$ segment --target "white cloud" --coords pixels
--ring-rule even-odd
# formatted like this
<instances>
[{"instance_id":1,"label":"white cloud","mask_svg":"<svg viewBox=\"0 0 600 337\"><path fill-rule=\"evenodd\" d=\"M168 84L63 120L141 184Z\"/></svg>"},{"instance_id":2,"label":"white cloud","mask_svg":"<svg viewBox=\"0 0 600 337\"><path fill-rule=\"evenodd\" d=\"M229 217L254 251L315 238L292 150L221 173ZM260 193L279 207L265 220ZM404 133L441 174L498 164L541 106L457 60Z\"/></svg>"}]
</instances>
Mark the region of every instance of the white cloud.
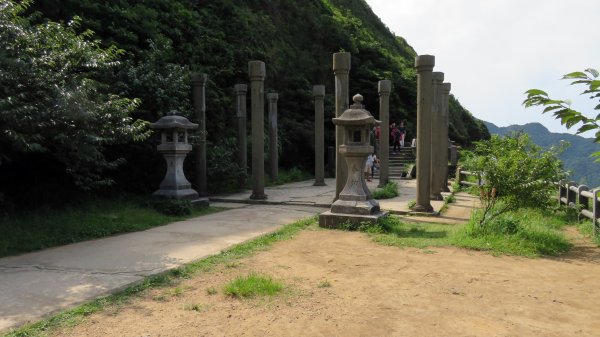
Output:
<instances>
[{"instance_id":1,"label":"white cloud","mask_svg":"<svg viewBox=\"0 0 600 337\"><path fill-rule=\"evenodd\" d=\"M572 98L574 108L590 112L594 105L586 98L578 96L581 91L568 86L568 82L558 80L562 75L572 71L579 71L589 67L600 68L600 30L596 27L600 19L600 1L594 0L490 0L486 1L466 0L367 0L372 9L393 32L407 39L419 54L432 54L436 56L436 71L443 71L447 81L452 82L452 92L476 117L502 126L532 122L540 122L554 132L565 132L564 127L550 116L542 116L539 109L524 109L521 105L524 90L535 88L546 90L554 98Z\"/></svg>"}]
</instances>

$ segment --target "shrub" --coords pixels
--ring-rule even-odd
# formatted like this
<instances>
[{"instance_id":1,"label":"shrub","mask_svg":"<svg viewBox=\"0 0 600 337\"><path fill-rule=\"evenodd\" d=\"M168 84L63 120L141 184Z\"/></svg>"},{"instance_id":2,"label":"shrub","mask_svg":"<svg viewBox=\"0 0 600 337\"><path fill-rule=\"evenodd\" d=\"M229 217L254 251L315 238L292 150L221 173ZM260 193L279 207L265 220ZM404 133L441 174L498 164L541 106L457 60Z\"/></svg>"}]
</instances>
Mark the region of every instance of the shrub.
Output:
<instances>
[{"instance_id":1,"label":"shrub","mask_svg":"<svg viewBox=\"0 0 600 337\"><path fill-rule=\"evenodd\" d=\"M388 199L393 198L399 195L398 188L398 186L396 182L390 181L381 189L376 189L373 193L373 197L376 199Z\"/></svg>"},{"instance_id":2,"label":"shrub","mask_svg":"<svg viewBox=\"0 0 600 337\"><path fill-rule=\"evenodd\" d=\"M153 208L162 213L166 215L174 216L178 216L189 215L192 213L192 205L190 200L161 199L159 199L152 202Z\"/></svg>"}]
</instances>

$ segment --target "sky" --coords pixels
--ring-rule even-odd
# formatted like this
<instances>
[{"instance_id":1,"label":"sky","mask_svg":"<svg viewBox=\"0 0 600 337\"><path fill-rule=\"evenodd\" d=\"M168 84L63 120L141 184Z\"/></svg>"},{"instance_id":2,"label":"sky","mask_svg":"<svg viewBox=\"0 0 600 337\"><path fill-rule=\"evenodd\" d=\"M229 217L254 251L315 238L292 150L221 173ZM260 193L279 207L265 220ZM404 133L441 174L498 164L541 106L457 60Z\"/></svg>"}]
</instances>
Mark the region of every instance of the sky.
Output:
<instances>
[{"instance_id":1,"label":"sky","mask_svg":"<svg viewBox=\"0 0 600 337\"><path fill-rule=\"evenodd\" d=\"M580 111L590 117L594 117L593 108L596 104L585 96L580 95L584 88L570 85L570 81L559 79L565 74L590 68L600 69L600 0L366 0L373 10L396 35L404 37L417 53L434 55L436 64L434 71L445 72L445 82L452 83L452 93L475 117L501 126L539 122L553 132L575 132L575 127L569 131L550 115L541 113L539 106L526 109L522 106L526 90L534 88L544 90L554 99L570 99L573 109ZM594 134L583 134L590 138Z\"/></svg>"}]
</instances>

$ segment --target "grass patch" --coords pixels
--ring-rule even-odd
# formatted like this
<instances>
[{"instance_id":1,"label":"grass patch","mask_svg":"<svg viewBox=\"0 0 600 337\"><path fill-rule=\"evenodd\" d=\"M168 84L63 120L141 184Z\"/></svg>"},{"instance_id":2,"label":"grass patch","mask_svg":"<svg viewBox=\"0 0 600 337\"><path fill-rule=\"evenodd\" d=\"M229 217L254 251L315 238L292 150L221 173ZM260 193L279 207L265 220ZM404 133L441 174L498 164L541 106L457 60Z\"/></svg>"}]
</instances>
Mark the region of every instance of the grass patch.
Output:
<instances>
[{"instance_id":1,"label":"grass patch","mask_svg":"<svg viewBox=\"0 0 600 337\"><path fill-rule=\"evenodd\" d=\"M475 214L469 223L460 225L425 224L404 222L398 217L392 216L382 219L378 225L382 232L371 231L373 240L379 243L392 246L422 248L441 246L452 246L489 252L495 255L503 254L530 257L538 257L544 255L556 256L569 250L572 246L560 230L568 224L563 217L549 211L522 209L499 217L485 228L480 228Z\"/></svg>"},{"instance_id":2,"label":"grass patch","mask_svg":"<svg viewBox=\"0 0 600 337\"><path fill-rule=\"evenodd\" d=\"M310 217L285 226L277 231L237 245L219 254L174 269L165 274L147 277L140 283L118 293L97 299L70 310L65 311L36 323L30 324L8 333L3 337L31 337L44 336L61 328L74 326L82 322L86 316L112 308L117 308L126 303L130 303L132 299L143 295L148 289L171 286L176 287L178 282L181 278L187 278L202 272L208 272L217 266L250 256L257 252L265 250L277 242L292 239L299 231L317 223L317 217ZM156 300L167 300L163 297Z\"/></svg>"},{"instance_id":3,"label":"grass patch","mask_svg":"<svg viewBox=\"0 0 600 337\"><path fill-rule=\"evenodd\" d=\"M407 205L410 210L414 209L414 208L416 205L416 200L413 199L408 201Z\"/></svg>"},{"instance_id":4,"label":"grass patch","mask_svg":"<svg viewBox=\"0 0 600 337\"><path fill-rule=\"evenodd\" d=\"M171 216L160 213L141 199L103 200L92 201L76 207L70 207L58 210L38 210L15 215L0 217L0 257L33 251L118 234L144 230L187 218L213 213L225 209L212 207L193 207L190 215L184 216Z\"/></svg>"},{"instance_id":5,"label":"grass patch","mask_svg":"<svg viewBox=\"0 0 600 337\"><path fill-rule=\"evenodd\" d=\"M224 293L229 296L236 298L250 298L258 296L272 296L280 293L283 289L283 284L275 281L269 276L252 273L246 276L240 276L232 281L224 287Z\"/></svg>"},{"instance_id":6,"label":"grass patch","mask_svg":"<svg viewBox=\"0 0 600 337\"><path fill-rule=\"evenodd\" d=\"M388 199L393 198L399 195L398 190L398 186L396 182L390 181L384 187L380 189L376 189L373 193L373 198L376 199Z\"/></svg>"},{"instance_id":7,"label":"grass patch","mask_svg":"<svg viewBox=\"0 0 600 337\"><path fill-rule=\"evenodd\" d=\"M580 233L586 237L591 239L599 248L600 246L600 233L597 232L594 236L594 231L593 224L590 220L585 220L580 223L577 224L577 227Z\"/></svg>"},{"instance_id":8,"label":"grass patch","mask_svg":"<svg viewBox=\"0 0 600 337\"><path fill-rule=\"evenodd\" d=\"M319 282L318 287L319 288L328 288L332 286L330 282L326 280Z\"/></svg>"}]
</instances>

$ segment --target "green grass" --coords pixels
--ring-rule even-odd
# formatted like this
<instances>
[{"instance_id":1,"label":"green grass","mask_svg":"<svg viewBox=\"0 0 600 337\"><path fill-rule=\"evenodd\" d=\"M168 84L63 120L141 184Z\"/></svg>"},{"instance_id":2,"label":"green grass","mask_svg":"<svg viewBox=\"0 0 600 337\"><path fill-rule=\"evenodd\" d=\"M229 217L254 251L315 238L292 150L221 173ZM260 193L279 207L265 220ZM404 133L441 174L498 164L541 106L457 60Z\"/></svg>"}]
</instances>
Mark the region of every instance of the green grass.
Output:
<instances>
[{"instance_id":1,"label":"green grass","mask_svg":"<svg viewBox=\"0 0 600 337\"><path fill-rule=\"evenodd\" d=\"M396 182L390 181L384 187L380 189L376 189L373 193L373 198L376 199L388 199L393 198L399 195L398 190L398 186Z\"/></svg>"},{"instance_id":2,"label":"green grass","mask_svg":"<svg viewBox=\"0 0 600 337\"><path fill-rule=\"evenodd\" d=\"M589 238L599 247L600 247L600 232L598 232L594 235L593 223L590 220L586 219L580 223L577 224L577 227L580 232L580 233Z\"/></svg>"},{"instance_id":3,"label":"green grass","mask_svg":"<svg viewBox=\"0 0 600 337\"><path fill-rule=\"evenodd\" d=\"M371 234L376 242L391 246L423 248L441 246L453 246L490 252L495 255L503 254L530 257L538 257L544 255L556 256L570 249L571 245L560 230L567 224L562 216L537 210L522 209L502 216L485 228L480 228L474 216L468 224L456 225L426 224L403 222L399 217L391 216L381 221L379 225L383 229L382 233Z\"/></svg>"},{"instance_id":4,"label":"green grass","mask_svg":"<svg viewBox=\"0 0 600 337\"><path fill-rule=\"evenodd\" d=\"M208 272L218 266L233 262L242 258L249 257L257 252L265 250L277 242L291 239L300 231L316 223L317 217L310 217L285 226L277 231L234 246L218 254L180 267L163 274L147 277L140 283L118 293L97 299L72 309L63 312L33 324L27 325L2 336L5 337L31 337L46 336L51 332L64 327L74 326L80 323L91 314L119 307L130 302L135 298L144 295L149 289L169 286L176 287L179 281L184 278L188 278L199 273ZM159 300L166 300L165 296Z\"/></svg>"},{"instance_id":5,"label":"green grass","mask_svg":"<svg viewBox=\"0 0 600 337\"><path fill-rule=\"evenodd\" d=\"M274 280L269 276L252 273L246 276L241 276L233 280L224 287L224 293L229 296L237 298L250 298L258 296L272 296L280 293L283 289L283 284Z\"/></svg>"},{"instance_id":6,"label":"green grass","mask_svg":"<svg viewBox=\"0 0 600 337\"><path fill-rule=\"evenodd\" d=\"M187 218L213 213L224 209L212 207L192 208L192 214L184 216L170 216L162 214L149 206L142 200L97 200L86 203L80 206L53 210L39 210L17 215L0 217L0 257L33 251L55 246L63 245L117 234L144 230Z\"/></svg>"}]
</instances>

